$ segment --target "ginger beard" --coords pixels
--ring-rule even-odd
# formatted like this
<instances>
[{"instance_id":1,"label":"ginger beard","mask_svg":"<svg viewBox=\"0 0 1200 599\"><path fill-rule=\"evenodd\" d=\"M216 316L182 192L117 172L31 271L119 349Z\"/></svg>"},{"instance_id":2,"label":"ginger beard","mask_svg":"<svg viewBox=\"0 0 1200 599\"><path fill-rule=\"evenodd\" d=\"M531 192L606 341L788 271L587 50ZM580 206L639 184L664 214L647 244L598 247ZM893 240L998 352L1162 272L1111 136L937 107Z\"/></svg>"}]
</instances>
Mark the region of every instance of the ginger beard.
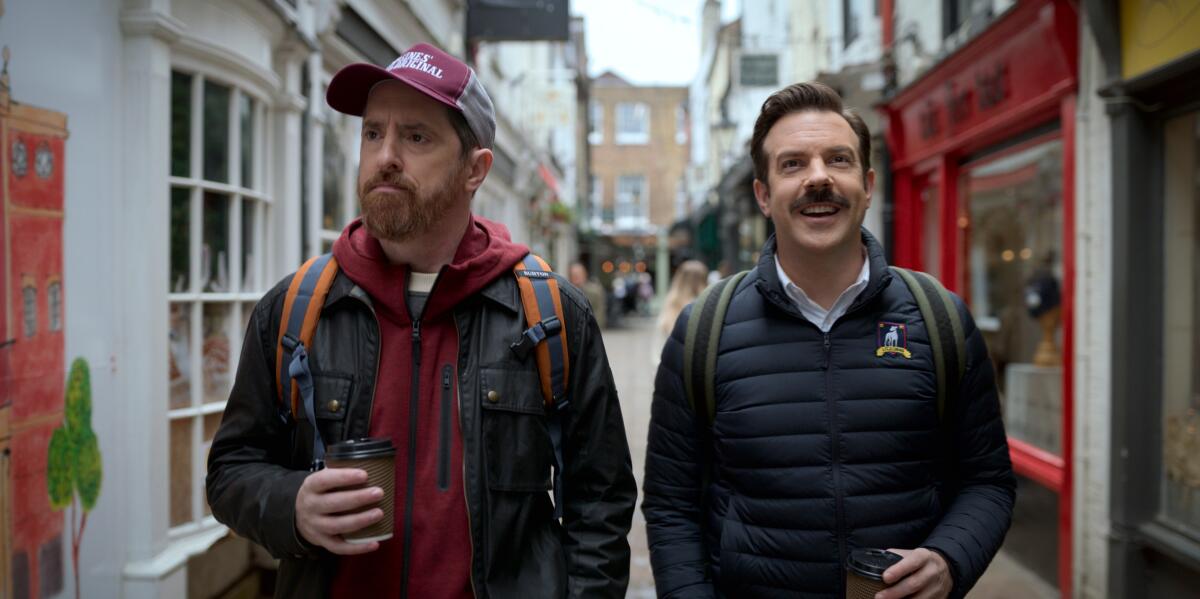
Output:
<instances>
[{"instance_id":1,"label":"ginger beard","mask_svg":"<svg viewBox=\"0 0 1200 599\"><path fill-rule=\"evenodd\" d=\"M391 241L405 241L430 230L442 219L456 201L455 192L464 188L467 174L464 161L455 161L453 169L443 180L433 185L431 190L426 191L412 178L401 172L377 172L359 190L360 204L365 228L374 237ZM375 190L378 185L390 185L400 188L399 192Z\"/></svg>"}]
</instances>

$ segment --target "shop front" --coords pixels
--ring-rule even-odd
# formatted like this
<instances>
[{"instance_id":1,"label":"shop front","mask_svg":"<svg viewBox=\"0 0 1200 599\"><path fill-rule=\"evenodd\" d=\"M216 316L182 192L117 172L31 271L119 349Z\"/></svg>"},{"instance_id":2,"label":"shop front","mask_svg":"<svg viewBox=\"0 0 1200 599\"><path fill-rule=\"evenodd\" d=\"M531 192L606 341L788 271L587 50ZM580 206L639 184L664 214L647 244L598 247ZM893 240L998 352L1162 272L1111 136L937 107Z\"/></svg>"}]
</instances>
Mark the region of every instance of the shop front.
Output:
<instances>
[{"instance_id":1,"label":"shop front","mask_svg":"<svg viewBox=\"0 0 1200 599\"><path fill-rule=\"evenodd\" d=\"M1074 264L1074 131L1078 65L1078 15L1073 3L1063 0L1036 0L1018 3L986 30L893 96L885 106L894 181L894 263L930 272L964 299L987 341L996 372L1013 464L1021 484L1010 542L1022 545L1017 553L1031 559L1031 567L1060 588L1063 597L1071 596L1072 448L1072 319Z\"/></svg>"},{"instance_id":2,"label":"shop front","mask_svg":"<svg viewBox=\"0 0 1200 599\"><path fill-rule=\"evenodd\" d=\"M1200 274L1200 83L1200 2L1123 2L1085 2L1086 20L1100 50L1107 82L1098 92L1105 105L1111 133L1111 173L1096 173L1112 186L1112 413L1108 595L1114 597L1194 596L1200 586Z\"/></svg>"}]
</instances>

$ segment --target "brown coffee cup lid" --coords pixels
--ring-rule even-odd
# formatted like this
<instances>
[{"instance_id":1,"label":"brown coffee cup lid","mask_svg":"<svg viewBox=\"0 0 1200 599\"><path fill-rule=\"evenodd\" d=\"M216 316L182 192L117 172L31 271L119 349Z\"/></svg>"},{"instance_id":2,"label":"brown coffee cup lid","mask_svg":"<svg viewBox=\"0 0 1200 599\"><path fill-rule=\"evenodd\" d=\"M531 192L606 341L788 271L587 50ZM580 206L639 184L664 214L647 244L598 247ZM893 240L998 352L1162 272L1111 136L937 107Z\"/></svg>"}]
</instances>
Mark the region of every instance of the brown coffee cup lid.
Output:
<instances>
[{"instance_id":1,"label":"brown coffee cup lid","mask_svg":"<svg viewBox=\"0 0 1200 599\"><path fill-rule=\"evenodd\" d=\"M882 549L856 549L851 551L847 559L847 569L861 576L875 580L882 580L883 574L889 567L902 560L902 556Z\"/></svg>"},{"instance_id":2,"label":"brown coffee cup lid","mask_svg":"<svg viewBox=\"0 0 1200 599\"><path fill-rule=\"evenodd\" d=\"M343 460L364 459L389 456L394 455L395 450L390 438L358 438L333 444L328 447L326 455L326 460Z\"/></svg>"}]
</instances>

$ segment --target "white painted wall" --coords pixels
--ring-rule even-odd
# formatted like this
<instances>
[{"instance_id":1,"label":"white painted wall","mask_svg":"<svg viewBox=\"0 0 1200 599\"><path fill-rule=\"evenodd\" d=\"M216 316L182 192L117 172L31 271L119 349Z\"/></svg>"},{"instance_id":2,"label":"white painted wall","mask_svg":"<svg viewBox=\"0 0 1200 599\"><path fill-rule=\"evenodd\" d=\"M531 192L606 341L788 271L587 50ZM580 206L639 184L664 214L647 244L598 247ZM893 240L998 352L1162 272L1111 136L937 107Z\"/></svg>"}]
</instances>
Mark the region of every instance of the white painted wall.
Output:
<instances>
[{"instance_id":1,"label":"white painted wall","mask_svg":"<svg viewBox=\"0 0 1200 599\"><path fill-rule=\"evenodd\" d=\"M1110 528L1111 396L1111 358L1109 353L1091 350L1110 344L1112 315L1111 294L1112 268L1112 195L1111 186L1112 152L1110 125L1103 102L1095 93L1105 82L1103 63L1090 29L1082 26L1080 38L1080 75L1076 122L1076 289L1074 354L1071 358L1074 368L1075 429L1074 520L1074 587L1076 597L1092 599L1107 597L1108 537Z\"/></svg>"},{"instance_id":2,"label":"white painted wall","mask_svg":"<svg viewBox=\"0 0 1200 599\"><path fill-rule=\"evenodd\" d=\"M119 533L127 521L120 490L130 486L123 467L121 438L123 414L141 402L116 393L115 378L123 375L116 315L122 295L114 285L123 266L113 261L115 224L118 219L140 220L139 214L119 215L112 207L120 186L119 157L122 137L119 102L122 88L121 41L117 18L118 0L98 0L82 3L63 0L7 2L0 23L0 42L12 52L8 68L14 101L66 113L69 132L65 153L64 284L65 308L65 355L68 365L75 356L85 358L90 365L93 407L92 425L98 437L103 460L104 479L97 506L90 516L81 551L81 583L92 597L117 596L120 571L126 549L125 536ZM64 595L73 596L69 523L63 532ZM142 223L146 226L165 226L165 223Z\"/></svg>"}]
</instances>

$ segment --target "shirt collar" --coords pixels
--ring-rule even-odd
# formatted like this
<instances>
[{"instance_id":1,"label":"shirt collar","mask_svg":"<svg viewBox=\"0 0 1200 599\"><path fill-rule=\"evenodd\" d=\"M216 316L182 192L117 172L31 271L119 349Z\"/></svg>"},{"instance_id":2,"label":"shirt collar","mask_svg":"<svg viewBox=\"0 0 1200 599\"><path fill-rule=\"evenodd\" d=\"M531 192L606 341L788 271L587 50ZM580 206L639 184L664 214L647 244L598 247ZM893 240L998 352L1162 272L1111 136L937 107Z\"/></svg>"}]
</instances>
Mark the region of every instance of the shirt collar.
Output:
<instances>
[{"instance_id":1,"label":"shirt collar","mask_svg":"<svg viewBox=\"0 0 1200 599\"><path fill-rule=\"evenodd\" d=\"M863 263L856 281L843 291L830 310L848 296L852 299L857 297L868 285L870 274L870 262L866 247L864 245L862 250L863 258ZM809 304L824 311L820 306L810 299L808 295L788 277L782 266L777 251L774 258L778 277L785 291L795 301Z\"/></svg>"}]
</instances>

